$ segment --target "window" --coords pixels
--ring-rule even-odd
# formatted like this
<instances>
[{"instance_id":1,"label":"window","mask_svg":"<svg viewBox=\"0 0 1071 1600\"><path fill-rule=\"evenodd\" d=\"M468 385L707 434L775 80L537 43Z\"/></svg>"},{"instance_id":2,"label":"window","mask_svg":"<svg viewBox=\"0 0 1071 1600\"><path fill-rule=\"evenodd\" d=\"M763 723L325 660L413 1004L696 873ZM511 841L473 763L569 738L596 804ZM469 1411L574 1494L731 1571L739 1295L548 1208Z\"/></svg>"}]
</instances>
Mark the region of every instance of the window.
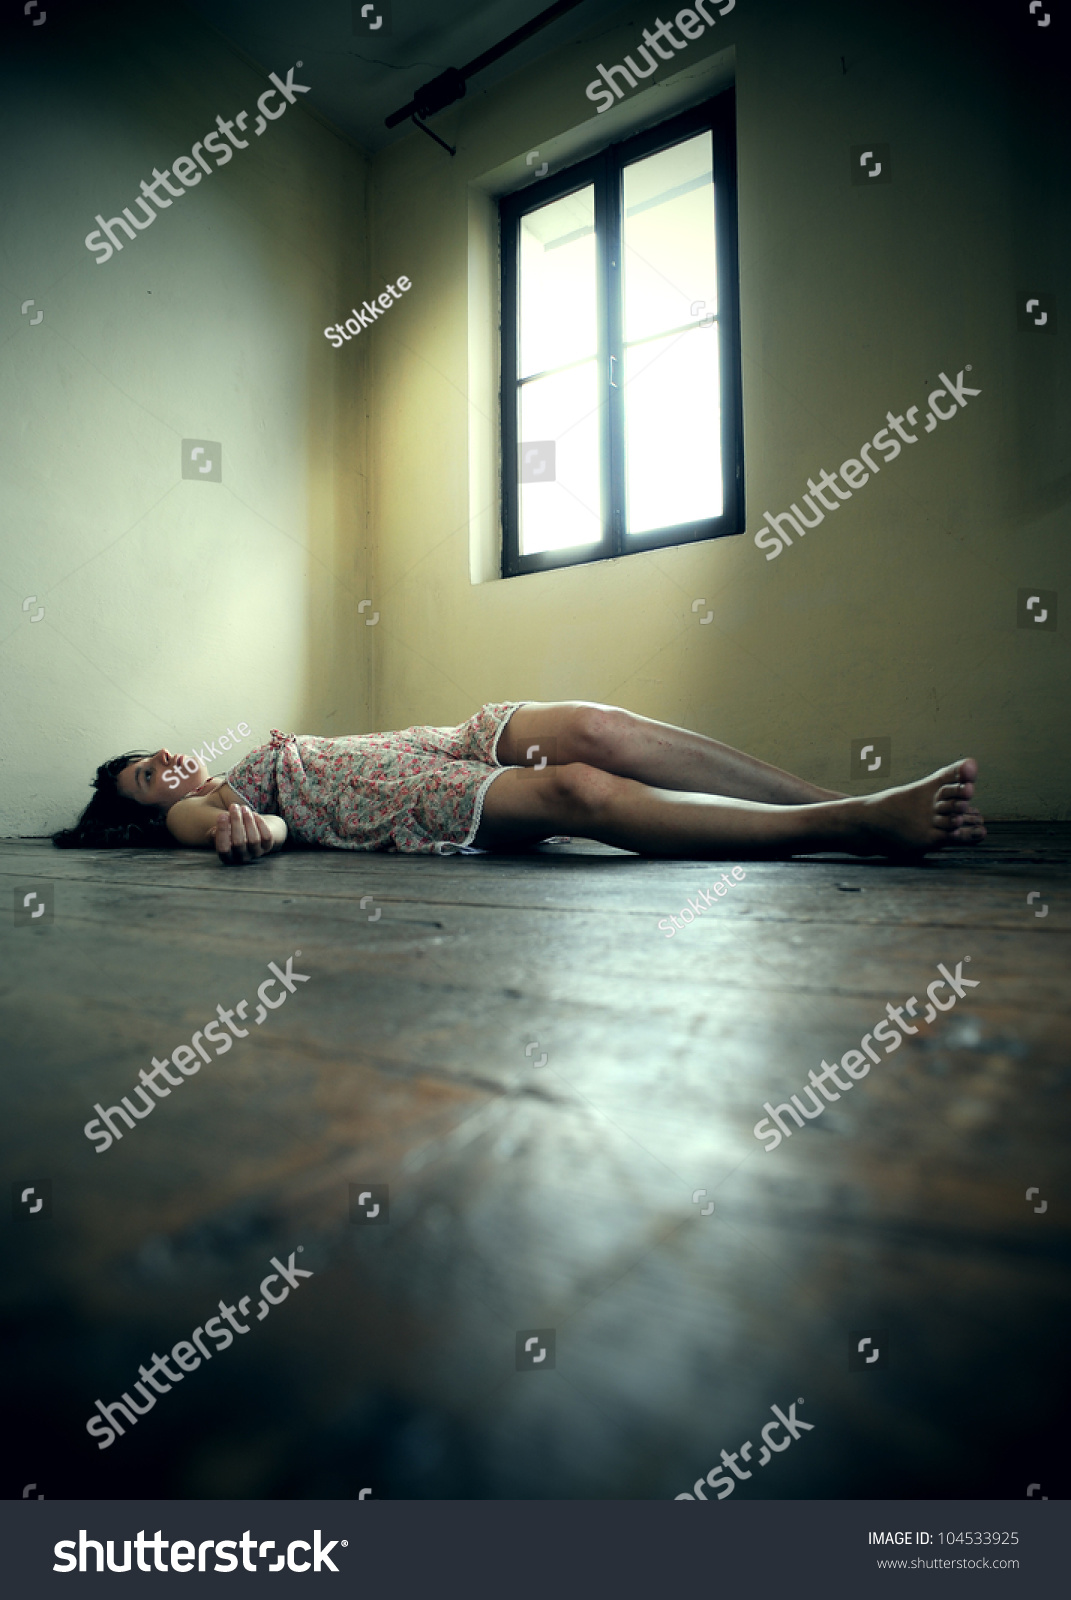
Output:
<instances>
[{"instance_id":1,"label":"window","mask_svg":"<svg viewBox=\"0 0 1071 1600\"><path fill-rule=\"evenodd\" d=\"M734 104L731 92L500 201L503 280L502 306L503 576L510 576L744 531L743 478L736 269Z\"/></svg>"}]
</instances>

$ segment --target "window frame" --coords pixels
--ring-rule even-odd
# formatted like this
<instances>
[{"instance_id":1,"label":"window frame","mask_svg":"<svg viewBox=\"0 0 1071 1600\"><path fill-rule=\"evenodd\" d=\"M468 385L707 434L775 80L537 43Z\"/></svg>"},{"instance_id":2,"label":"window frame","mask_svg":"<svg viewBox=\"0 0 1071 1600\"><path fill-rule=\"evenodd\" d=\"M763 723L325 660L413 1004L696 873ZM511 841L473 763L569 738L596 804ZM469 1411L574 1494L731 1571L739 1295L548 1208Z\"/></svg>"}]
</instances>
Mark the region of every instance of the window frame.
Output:
<instances>
[{"instance_id":1,"label":"window frame","mask_svg":"<svg viewBox=\"0 0 1071 1600\"><path fill-rule=\"evenodd\" d=\"M700 105L620 141L569 168L499 199L501 278L501 385L500 400L503 579L743 533L745 525L736 186L735 95L732 87ZM718 313L721 436L724 500L722 515L633 535L625 535L625 429L623 388L610 384L610 357L623 372L621 248L623 167L708 129L712 135ZM602 538L584 545L524 555L520 554L518 400L518 265L520 222L527 212L594 184L598 334L597 369L601 374L599 412L600 477L604 510Z\"/></svg>"}]
</instances>

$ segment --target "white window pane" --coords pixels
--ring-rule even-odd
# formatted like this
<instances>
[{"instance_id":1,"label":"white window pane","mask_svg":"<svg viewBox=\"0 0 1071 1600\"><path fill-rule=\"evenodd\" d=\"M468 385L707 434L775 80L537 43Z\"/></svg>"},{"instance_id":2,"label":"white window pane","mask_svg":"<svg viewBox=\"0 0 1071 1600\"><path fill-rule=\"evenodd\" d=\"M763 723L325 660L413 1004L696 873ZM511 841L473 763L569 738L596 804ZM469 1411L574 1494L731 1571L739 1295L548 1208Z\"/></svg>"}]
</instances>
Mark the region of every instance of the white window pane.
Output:
<instances>
[{"instance_id":1,"label":"white window pane","mask_svg":"<svg viewBox=\"0 0 1071 1600\"><path fill-rule=\"evenodd\" d=\"M596 254L594 224L594 187L590 186L526 214L520 222L519 257L519 377L525 377L595 355L597 348L596 297Z\"/></svg>"},{"instance_id":2,"label":"white window pane","mask_svg":"<svg viewBox=\"0 0 1071 1600\"><path fill-rule=\"evenodd\" d=\"M716 313L716 267L712 135L708 131L624 168L624 337L628 343Z\"/></svg>"},{"instance_id":3,"label":"white window pane","mask_svg":"<svg viewBox=\"0 0 1071 1600\"><path fill-rule=\"evenodd\" d=\"M723 498L720 429L718 338L716 324L639 345L625 353L627 529L634 534L717 516L723 513Z\"/></svg>"},{"instance_id":4,"label":"white window pane","mask_svg":"<svg viewBox=\"0 0 1071 1600\"><path fill-rule=\"evenodd\" d=\"M520 387L518 464L521 554L528 554L595 542L602 533L599 461L599 419L596 386L597 362L592 360L561 373L526 383Z\"/></svg>"}]
</instances>

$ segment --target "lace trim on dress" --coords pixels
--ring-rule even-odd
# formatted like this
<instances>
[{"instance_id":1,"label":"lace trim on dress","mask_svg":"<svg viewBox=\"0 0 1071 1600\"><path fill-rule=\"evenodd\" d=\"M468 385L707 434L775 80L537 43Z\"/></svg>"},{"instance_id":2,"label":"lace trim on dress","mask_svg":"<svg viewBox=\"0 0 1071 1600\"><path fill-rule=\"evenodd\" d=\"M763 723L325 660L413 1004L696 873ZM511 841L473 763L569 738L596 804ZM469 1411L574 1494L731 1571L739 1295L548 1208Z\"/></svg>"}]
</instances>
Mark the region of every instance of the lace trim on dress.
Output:
<instances>
[{"instance_id":1,"label":"lace trim on dress","mask_svg":"<svg viewBox=\"0 0 1071 1600\"><path fill-rule=\"evenodd\" d=\"M498 762L498 746L503 732L510 722L515 711L530 702L517 702L511 708L508 715L504 718L495 736L491 752L493 761Z\"/></svg>"},{"instance_id":2,"label":"lace trim on dress","mask_svg":"<svg viewBox=\"0 0 1071 1600\"><path fill-rule=\"evenodd\" d=\"M472 822L461 845L450 842L436 842L435 851L440 854L451 854L456 852L473 853L488 853L483 850L472 846L471 842L476 835L481 821L485 795L490 785L501 773L509 769L503 768L488 775L481 783L476 795Z\"/></svg>"}]
</instances>

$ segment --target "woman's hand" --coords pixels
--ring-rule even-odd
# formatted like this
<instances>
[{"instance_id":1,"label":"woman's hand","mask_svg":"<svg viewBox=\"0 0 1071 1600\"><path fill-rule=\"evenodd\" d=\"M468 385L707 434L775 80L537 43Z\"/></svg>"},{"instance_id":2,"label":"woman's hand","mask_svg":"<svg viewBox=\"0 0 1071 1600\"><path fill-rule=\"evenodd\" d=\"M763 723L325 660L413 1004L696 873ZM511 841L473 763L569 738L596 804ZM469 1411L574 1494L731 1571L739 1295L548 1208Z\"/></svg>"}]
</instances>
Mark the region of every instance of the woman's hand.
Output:
<instances>
[{"instance_id":1,"label":"woman's hand","mask_svg":"<svg viewBox=\"0 0 1071 1600\"><path fill-rule=\"evenodd\" d=\"M250 862L268 854L273 849L274 837L266 819L256 814L246 805L233 804L220 812L214 826L214 843L221 865L236 865Z\"/></svg>"}]
</instances>

